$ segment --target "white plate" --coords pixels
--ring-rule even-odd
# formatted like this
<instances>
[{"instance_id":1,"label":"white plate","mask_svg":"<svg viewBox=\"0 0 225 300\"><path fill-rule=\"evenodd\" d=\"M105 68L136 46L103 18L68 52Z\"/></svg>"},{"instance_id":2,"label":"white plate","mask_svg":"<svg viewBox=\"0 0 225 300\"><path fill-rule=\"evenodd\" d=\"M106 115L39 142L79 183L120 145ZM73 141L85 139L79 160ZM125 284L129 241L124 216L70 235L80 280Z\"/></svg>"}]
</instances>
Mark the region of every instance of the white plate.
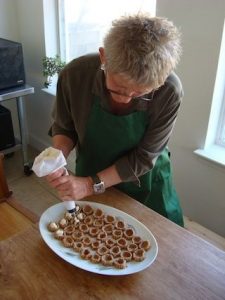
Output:
<instances>
[{"instance_id":1,"label":"white plate","mask_svg":"<svg viewBox=\"0 0 225 300\"><path fill-rule=\"evenodd\" d=\"M47 226L51 221L58 221L64 215L65 211L65 207L63 202L58 204L54 205L46 210L42 215L39 222L39 226L40 232L43 238L46 243L55 253L66 261L75 266L88 271L100 274L109 275L125 275L135 273L143 270L151 265L155 259L157 255L158 251L158 246L155 238L148 228L136 219L120 210L112 207L97 203L93 202L84 201L80 201L80 206L81 205L89 204L94 208L99 208L103 210L106 214L112 215L123 221L128 225L134 229L136 234L140 236L145 240L149 240L151 244L151 248L146 253L146 258L141 262L128 262L126 269L117 269L113 267L106 267L102 265L98 264L94 264L86 260L80 258L79 254L69 248L65 248L59 240L55 239L52 233L48 231ZM78 206L79 205L79 201L77 201Z\"/></svg>"}]
</instances>

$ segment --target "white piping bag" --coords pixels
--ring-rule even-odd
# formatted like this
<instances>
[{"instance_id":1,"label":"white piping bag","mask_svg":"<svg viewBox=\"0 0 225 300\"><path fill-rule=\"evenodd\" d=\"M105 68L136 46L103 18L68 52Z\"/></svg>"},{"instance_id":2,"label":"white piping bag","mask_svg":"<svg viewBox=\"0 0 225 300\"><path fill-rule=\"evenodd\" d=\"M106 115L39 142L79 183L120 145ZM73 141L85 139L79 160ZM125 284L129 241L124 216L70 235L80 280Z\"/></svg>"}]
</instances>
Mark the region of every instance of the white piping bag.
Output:
<instances>
[{"instance_id":1,"label":"white piping bag","mask_svg":"<svg viewBox=\"0 0 225 300\"><path fill-rule=\"evenodd\" d=\"M68 172L65 167L67 163L65 158L61 150L56 149L52 147L49 147L40 153L35 159L33 164L32 169L37 176L40 177L46 176L56 171L61 168L65 168L65 173L67 176ZM65 206L68 212L72 213L75 212L75 202L74 200L70 200L68 201L64 201Z\"/></svg>"}]
</instances>

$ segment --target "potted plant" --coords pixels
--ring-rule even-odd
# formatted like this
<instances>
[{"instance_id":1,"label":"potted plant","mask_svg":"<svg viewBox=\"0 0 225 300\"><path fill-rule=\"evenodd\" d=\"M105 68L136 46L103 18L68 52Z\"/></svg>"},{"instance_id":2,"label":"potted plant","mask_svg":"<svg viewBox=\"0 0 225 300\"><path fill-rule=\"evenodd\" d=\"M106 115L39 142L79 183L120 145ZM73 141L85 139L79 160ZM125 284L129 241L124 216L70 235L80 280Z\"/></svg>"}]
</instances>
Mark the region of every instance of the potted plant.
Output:
<instances>
[{"instance_id":1,"label":"potted plant","mask_svg":"<svg viewBox=\"0 0 225 300\"><path fill-rule=\"evenodd\" d=\"M42 61L43 69L43 74L46 78L45 83L44 81L44 86L47 88L51 85L52 81L52 77L57 74L58 75L62 69L63 69L66 64L64 61L62 61L59 55L55 55L55 57L44 57Z\"/></svg>"}]
</instances>

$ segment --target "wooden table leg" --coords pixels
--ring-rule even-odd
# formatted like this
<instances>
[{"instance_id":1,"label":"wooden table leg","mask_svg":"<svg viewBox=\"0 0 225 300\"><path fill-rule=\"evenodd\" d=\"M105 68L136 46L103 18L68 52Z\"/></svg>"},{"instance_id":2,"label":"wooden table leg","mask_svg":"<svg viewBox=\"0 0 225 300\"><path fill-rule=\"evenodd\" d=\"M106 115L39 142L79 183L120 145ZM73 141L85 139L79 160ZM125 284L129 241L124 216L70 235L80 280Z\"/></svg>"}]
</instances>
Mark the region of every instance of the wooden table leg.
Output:
<instances>
[{"instance_id":1,"label":"wooden table leg","mask_svg":"<svg viewBox=\"0 0 225 300\"><path fill-rule=\"evenodd\" d=\"M5 175L3 165L3 160L4 156L1 152L0 155L0 202L6 201L6 200L12 193L9 189Z\"/></svg>"}]
</instances>

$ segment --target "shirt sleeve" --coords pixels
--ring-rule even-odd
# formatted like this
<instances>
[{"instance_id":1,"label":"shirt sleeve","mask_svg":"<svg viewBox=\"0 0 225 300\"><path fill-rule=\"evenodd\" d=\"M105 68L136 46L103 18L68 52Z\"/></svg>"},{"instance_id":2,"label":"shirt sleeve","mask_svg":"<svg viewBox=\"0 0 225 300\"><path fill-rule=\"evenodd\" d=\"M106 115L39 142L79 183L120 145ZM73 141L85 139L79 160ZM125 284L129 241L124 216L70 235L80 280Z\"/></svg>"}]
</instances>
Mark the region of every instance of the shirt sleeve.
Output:
<instances>
[{"instance_id":1,"label":"shirt sleeve","mask_svg":"<svg viewBox=\"0 0 225 300\"><path fill-rule=\"evenodd\" d=\"M137 146L125 156L122 157L115 162L116 169L123 182L134 181L139 185L140 185L139 177L145 174L153 168L158 157L167 145L177 118L178 113L183 95L183 88L177 76L172 81L167 82L163 88L158 92L156 97L153 101L152 105L149 105L149 123L145 135Z\"/></svg>"},{"instance_id":2,"label":"shirt sleeve","mask_svg":"<svg viewBox=\"0 0 225 300\"><path fill-rule=\"evenodd\" d=\"M52 136L60 134L60 135L64 135L68 137L76 144L78 139L76 130L74 124L71 112L70 103L68 95L68 91L66 81L64 77L60 75L57 84L57 93L56 100L54 104L52 113L53 123L49 131L49 135Z\"/></svg>"}]
</instances>

